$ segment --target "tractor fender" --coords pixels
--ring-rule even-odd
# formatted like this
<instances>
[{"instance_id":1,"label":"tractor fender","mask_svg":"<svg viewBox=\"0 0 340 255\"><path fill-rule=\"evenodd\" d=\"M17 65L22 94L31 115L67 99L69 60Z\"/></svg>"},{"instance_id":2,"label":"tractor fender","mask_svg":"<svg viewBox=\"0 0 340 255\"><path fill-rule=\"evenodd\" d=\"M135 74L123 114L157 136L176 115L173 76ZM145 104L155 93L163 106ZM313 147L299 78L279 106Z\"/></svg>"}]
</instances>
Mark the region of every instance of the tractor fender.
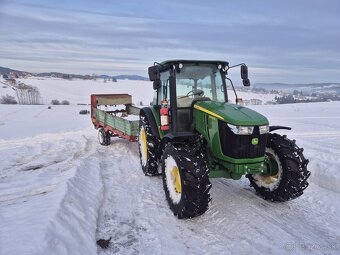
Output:
<instances>
[{"instance_id":1,"label":"tractor fender","mask_svg":"<svg viewBox=\"0 0 340 255\"><path fill-rule=\"evenodd\" d=\"M163 150L167 143L171 142L172 143L186 144L188 140L189 139L195 136L196 135L192 132L172 132L170 131L165 135L161 141L160 148Z\"/></svg>"},{"instance_id":2,"label":"tractor fender","mask_svg":"<svg viewBox=\"0 0 340 255\"><path fill-rule=\"evenodd\" d=\"M152 135L158 139L160 139L160 137L157 124L155 118L155 117L150 107L145 107L140 110L140 116L144 115L145 116L146 116L151 128Z\"/></svg>"},{"instance_id":3,"label":"tractor fender","mask_svg":"<svg viewBox=\"0 0 340 255\"><path fill-rule=\"evenodd\" d=\"M291 127L281 126L270 126L269 128L269 132L270 132L281 129L289 130L293 129Z\"/></svg>"}]
</instances>

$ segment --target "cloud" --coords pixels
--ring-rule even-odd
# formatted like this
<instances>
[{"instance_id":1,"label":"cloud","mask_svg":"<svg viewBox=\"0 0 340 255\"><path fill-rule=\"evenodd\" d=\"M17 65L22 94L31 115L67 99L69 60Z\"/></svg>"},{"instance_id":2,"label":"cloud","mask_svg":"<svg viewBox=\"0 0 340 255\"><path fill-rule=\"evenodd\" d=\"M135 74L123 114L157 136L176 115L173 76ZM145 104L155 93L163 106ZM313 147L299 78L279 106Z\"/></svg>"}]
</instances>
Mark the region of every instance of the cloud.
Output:
<instances>
[{"instance_id":1,"label":"cloud","mask_svg":"<svg viewBox=\"0 0 340 255\"><path fill-rule=\"evenodd\" d=\"M49 68L54 71L88 73L92 70L119 72L134 72L145 75L147 66L155 61L178 58L197 59L220 59L227 60L231 63L245 62L254 69L259 78L281 81L298 79L302 78L297 69L308 79L318 78L313 72L326 75L320 78L339 80L339 73L335 70L340 70L339 56L340 49L339 40L340 18L336 11L339 9L335 1L330 1L329 7L316 1L301 1L270 2L259 0L255 1L217 2L176 1L130 1L126 2L116 1L66 1L50 2L21 0L20 2L5 2L0 9L0 32L3 36L0 45L0 65L12 64L17 68L39 70Z\"/></svg>"}]
</instances>

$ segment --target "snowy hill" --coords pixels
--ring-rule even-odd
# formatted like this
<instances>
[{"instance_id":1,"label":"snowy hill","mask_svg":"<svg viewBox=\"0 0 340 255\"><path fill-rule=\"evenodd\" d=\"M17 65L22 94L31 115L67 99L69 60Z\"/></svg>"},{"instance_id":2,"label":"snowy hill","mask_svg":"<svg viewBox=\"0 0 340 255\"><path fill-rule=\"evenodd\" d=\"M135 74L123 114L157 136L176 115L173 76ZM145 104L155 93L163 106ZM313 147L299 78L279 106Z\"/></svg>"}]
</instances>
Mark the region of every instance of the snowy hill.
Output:
<instances>
[{"instance_id":1,"label":"snowy hill","mask_svg":"<svg viewBox=\"0 0 340 255\"><path fill-rule=\"evenodd\" d=\"M340 83L324 83L302 84L295 84L273 83L258 83L253 85L255 86L253 87L259 88L263 88L269 91L270 90L276 90L280 91L293 93L294 90L301 91L306 94L310 94L314 93L321 94L335 94L340 95Z\"/></svg>"},{"instance_id":2,"label":"snowy hill","mask_svg":"<svg viewBox=\"0 0 340 255\"><path fill-rule=\"evenodd\" d=\"M140 166L137 145L115 137L110 146L100 146L97 141L97 133L92 126L89 115L78 115L79 110L90 106L78 106L74 103L89 103L89 93L131 93L136 102L147 103L152 100L151 82L141 81L121 81L110 83L77 80L67 81L48 79L24 79L23 82L39 87L45 102L55 99L68 100L74 105L66 106L53 106L51 110L45 106L0 105L0 254L193 254L339 254L340 222L339 212L340 174L339 170L340 160L340 117L333 112L340 112L340 102L284 105L263 105L250 107L268 116L271 124L291 126L294 130L286 132L289 138L296 139L299 146L304 147L306 157L310 159L309 169L312 173L309 186L301 198L285 203L271 203L258 197L245 178L238 181L223 179L212 179L212 200L209 211L197 218L188 220L179 220L172 215L164 196L161 178L144 176ZM96 239L112 237L109 249L104 250L96 246Z\"/></svg>"}]
</instances>

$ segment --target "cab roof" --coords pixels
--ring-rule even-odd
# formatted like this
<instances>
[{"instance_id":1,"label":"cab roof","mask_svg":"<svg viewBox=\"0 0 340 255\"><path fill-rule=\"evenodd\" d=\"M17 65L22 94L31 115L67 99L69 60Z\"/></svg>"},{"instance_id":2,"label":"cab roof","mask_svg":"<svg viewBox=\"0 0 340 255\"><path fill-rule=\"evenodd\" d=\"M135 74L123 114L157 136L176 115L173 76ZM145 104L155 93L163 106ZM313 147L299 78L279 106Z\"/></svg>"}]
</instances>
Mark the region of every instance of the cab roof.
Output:
<instances>
[{"instance_id":1,"label":"cab roof","mask_svg":"<svg viewBox=\"0 0 340 255\"><path fill-rule=\"evenodd\" d=\"M162 65L174 64L183 63L194 63L211 64L217 64L228 65L230 64L226 61L216 60L190 60L177 59L173 60L167 60L160 63Z\"/></svg>"}]
</instances>

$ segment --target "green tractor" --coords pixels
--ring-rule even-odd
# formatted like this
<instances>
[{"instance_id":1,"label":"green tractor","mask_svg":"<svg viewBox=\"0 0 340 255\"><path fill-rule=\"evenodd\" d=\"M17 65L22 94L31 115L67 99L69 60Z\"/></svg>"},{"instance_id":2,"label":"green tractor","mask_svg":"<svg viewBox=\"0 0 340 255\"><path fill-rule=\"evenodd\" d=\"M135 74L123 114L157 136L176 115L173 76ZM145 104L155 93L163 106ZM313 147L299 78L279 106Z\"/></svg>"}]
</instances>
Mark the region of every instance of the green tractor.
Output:
<instances>
[{"instance_id":1,"label":"green tractor","mask_svg":"<svg viewBox=\"0 0 340 255\"><path fill-rule=\"evenodd\" d=\"M150 176L162 175L165 194L171 210L179 218L190 218L203 214L208 208L210 197L209 191L212 186L208 178L223 177L238 180L244 174L249 180L251 185L261 197L273 201L285 201L299 197L308 186L307 178L311 175L307 168L308 161L303 154L303 149L298 147L292 139L271 132L278 129L291 129L283 126L269 126L268 118L250 109L240 105L232 81L227 76L230 69L240 65L243 86L250 86L247 66L243 64L231 66L225 61L170 60L160 63L156 63L148 69L150 81L153 81L154 99L151 107L142 108L140 112L139 139L139 150L141 166L145 175ZM226 80L232 85L236 98L236 104L228 103L227 85Z\"/></svg>"}]
</instances>

